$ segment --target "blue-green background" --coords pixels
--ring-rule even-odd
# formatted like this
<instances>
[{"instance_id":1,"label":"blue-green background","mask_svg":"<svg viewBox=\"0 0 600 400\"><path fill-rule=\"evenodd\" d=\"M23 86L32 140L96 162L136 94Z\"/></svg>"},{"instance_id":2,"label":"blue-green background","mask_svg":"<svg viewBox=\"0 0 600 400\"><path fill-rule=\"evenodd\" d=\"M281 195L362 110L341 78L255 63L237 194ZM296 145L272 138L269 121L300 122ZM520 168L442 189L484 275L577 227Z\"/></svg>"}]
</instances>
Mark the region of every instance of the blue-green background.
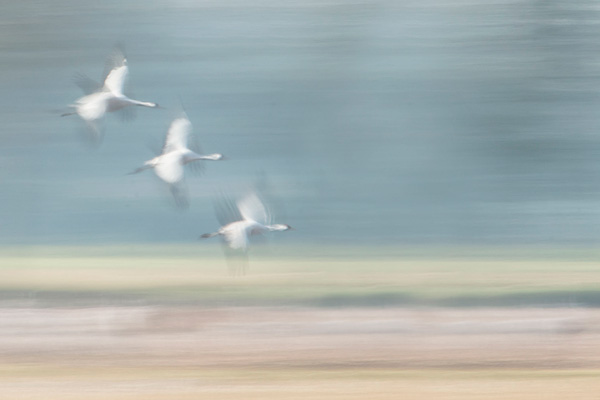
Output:
<instances>
[{"instance_id":1,"label":"blue-green background","mask_svg":"<svg viewBox=\"0 0 600 400\"><path fill-rule=\"evenodd\" d=\"M266 182L277 221L292 225L298 230L270 237L289 246L296 243L341 244L521 244L594 245L600 238L600 8L595 1L368 1L138 1L37 1L3 2L0 17L0 238L2 244L94 244L195 241L199 234L217 228L211 201L215 192L247 186L259 178ZM77 117L59 118L61 111L82 94L71 80L78 71L100 80L105 58L116 43L123 43L129 59L131 92L139 99L161 103L167 110L138 109L135 121L123 122L113 114L106 117L106 136L100 148L91 149L79 140L81 125ZM227 154L228 161L207 164L204 175L187 175L190 209L176 210L167 191L151 173L124 175L152 156L151 145L159 146L181 98L204 150Z\"/></svg>"}]
</instances>

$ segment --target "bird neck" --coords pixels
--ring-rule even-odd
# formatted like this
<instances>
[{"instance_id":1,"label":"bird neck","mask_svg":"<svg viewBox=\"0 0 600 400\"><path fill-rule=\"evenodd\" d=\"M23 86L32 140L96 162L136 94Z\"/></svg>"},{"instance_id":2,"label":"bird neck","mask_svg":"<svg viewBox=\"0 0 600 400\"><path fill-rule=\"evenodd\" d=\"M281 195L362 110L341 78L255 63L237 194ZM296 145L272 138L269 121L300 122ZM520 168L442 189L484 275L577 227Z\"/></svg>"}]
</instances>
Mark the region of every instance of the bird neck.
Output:
<instances>
[{"instance_id":1,"label":"bird neck","mask_svg":"<svg viewBox=\"0 0 600 400\"><path fill-rule=\"evenodd\" d=\"M287 225L279 224L274 224L272 225L266 225L265 227L270 231L285 231L285 230L289 229Z\"/></svg>"},{"instance_id":2,"label":"bird neck","mask_svg":"<svg viewBox=\"0 0 600 400\"><path fill-rule=\"evenodd\" d=\"M214 153L212 154L199 156L201 157L201 159L214 161L221 160L223 157L223 155L218 153Z\"/></svg>"},{"instance_id":3,"label":"bird neck","mask_svg":"<svg viewBox=\"0 0 600 400\"><path fill-rule=\"evenodd\" d=\"M140 101L128 98L128 101L132 104L145 107L154 108L158 107L158 104L152 102L148 102Z\"/></svg>"}]
</instances>

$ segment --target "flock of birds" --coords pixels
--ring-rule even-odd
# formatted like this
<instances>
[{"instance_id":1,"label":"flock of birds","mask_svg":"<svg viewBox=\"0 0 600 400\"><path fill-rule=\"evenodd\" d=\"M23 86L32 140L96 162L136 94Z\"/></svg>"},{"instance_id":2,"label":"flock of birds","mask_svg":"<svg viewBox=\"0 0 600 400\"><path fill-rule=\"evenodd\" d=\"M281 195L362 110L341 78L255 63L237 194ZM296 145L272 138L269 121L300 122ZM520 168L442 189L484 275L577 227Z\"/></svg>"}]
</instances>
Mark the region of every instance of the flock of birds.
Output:
<instances>
[{"instance_id":1,"label":"flock of birds","mask_svg":"<svg viewBox=\"0 0 600 400\"><path fill-rule=\"evenodd\" d=\"M70 110L61 116L77 115L85 122L91 135L91 140L95 143L99 143L103 137L102 120L106 113L122 110L133 105L150 108L162 108L157 103L136 100L124 95L124 88L128 73L127 60L121 48L116 48L108 59L102 85L83 75L77 77L75 82L86 94L69 106ZM272 224L270 215L255 191L251 191L235 202L223 197L217 208L217 217L222 225L217 231L201 235L200 238L221 237L229 249L240 252L245 258L248 250L250 237L274 231L284 231L292 229L288 224ZM183 113L171 122L161 153L130 173L135 174L151 168L162 181L168 184L177 204L186 207L187 202L181 188L186 164L201 161L216 161L223 160L224 156L218 153L208 154L199 154L188 147L188 140L192 131L192 125L186 114Z\"/></svg>"}]
</instances>

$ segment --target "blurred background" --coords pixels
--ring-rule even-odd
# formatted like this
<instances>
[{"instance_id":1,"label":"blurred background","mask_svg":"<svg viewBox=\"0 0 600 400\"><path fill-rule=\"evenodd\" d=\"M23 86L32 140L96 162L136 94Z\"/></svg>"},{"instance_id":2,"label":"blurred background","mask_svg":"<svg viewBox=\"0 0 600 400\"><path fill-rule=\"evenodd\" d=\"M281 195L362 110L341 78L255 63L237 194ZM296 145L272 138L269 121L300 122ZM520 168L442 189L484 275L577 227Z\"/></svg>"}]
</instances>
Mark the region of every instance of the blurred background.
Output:
<instances>
[{"instance_id":1,"label":"blurred background","mask_svg":"<svg viewBox=\"0 0 600 400\"><path fill-rule=\"evenodd\" d=\"M0 341L0 391L15 398L42 399L164 399L229 398L394 399L450 398L531 399L596 398L600 387L600 277L598 243L600 239L600 5L593 1L305 0L212 1L174 0L40 1L4 2L0 16ZM296 231L269 234L269 246L252 249L246 277L231 277L218 241L198 241L198 235L218 229L213 207L214 194L258 186L265 191L275 222L292 225ZM166 109L137 109L133 121L107 114L103 144L95 148L81 139L84 126L77 116L59 117L82 93L72 80L78 72L100 81L106 59L117 43L123 44L129 64L129 93L136 99L158 103ZM203 174L186 174L190 209L177 209L167 188L150 172L126 175L153 156L182 103L204 152L226 154L227 161L207 164Z\"/></svg>"},{"instance_id":2,"label":"blurred background","mask_svg":"<svg viewBox=\"0 0 600 400\"><path fill-rule=\"evenodd\" d=\"M2 124L0 238L5 244L90 244L192 241L217 224L209 201L215 190L246 184L262 174L269 183L279 207L277 216L298 229L286 242L353 244L596 244L600 236L598 197L600 101L599 8L594 2L524 1L449 2L445 1L262 1L249 3L234 1L127 1L85 2L62 0L53 2L27 1L4 5L0 25L2 62L0 120ZM168 110L137 109L137 119L123 123L113 114L107 115L104 141L98 150L86 147L79 139L82 126L77 117L59 118L60 113L83 93L71 81L78 72L100 81L105 59L117 42L122 43L128 55L130 92L138 99L157 102ZM181 97L204 151L227 154L228 162L208 165L204 176L187 176L191 207L187 214L175 211L151 174L128 176L124 175L153 155L149 142L159 147Z\"/></svg>"}]
</instances>

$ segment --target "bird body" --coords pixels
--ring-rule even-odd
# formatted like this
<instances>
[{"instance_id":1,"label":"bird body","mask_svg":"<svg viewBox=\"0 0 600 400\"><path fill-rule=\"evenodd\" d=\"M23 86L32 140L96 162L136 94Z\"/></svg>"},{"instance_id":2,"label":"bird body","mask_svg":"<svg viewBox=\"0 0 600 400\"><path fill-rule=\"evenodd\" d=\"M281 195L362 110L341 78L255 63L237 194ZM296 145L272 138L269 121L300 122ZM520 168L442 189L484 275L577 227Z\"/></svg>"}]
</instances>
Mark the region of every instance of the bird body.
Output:
<instances>
[{"instance_id":1,"label":"bird body","mask_svg":"<svg viewBox=\"0 0 600 400\"><path fill-rule=\"evenodd\" d=\"M283 224L269 224L270 217L261 201L256 194L252 193L236 203L237 212L241 218L235 221L226 224L215 232L201 235L201 238L208 238L218 236L222 237L223 239L231 249L238 250L247 251L249 244L249 237L259 235L274 231L284 231L292 229L289 225Z\"/></svg>"},{"instance_id":2,"label":"bird body","mask_svg":"<svg viewBox=\"0 0 600 400\"><path fill-rule=\"evenodd\" d=\"M192 129L192 125L187 116L183 115L173 120L169 128L161 154L147 161L139 168L133 171L132 174L140 172L144 170L152 168L157 176L169 185L174 196L180 196L181 190L177 187L184 177L184 166L189 163L202 160L215 161L221 160L224 158L222 154L216 153L205 155L198 154L187 147L187 141Z\"/></svg>"},{"instance_id":3,"label":"bird body","mask_svg":"<svg viewBox=\"0 0 600 400\"><path fill-rule=\"evenodd\" d=\"M233 249L246 250L248 247L248 241L251 236L264 234L273 231L284 231L292 228L287 225L280 224L270 225L264 225L258 222L250 220L242 220L231 223L220 228L217 232L205 234L200 237L207 238L217 236L219 235L223 237L226 243Z\"/></svg>"},{"instance_id":4,"label":"bird body","mask_svg":"<svg viewBox=\"0 0 600 400\"><path fill-rule=\"evenodd\" d=\"M62 114L64 116L76 114L91 128L96 140L100 139L101 133L98 123L107 112L114 112L133 105L151 108L155 108L159 107L157 103L141 101L129 98L122 92L128 75L128 70L127 61L121 50L117 49L109 59L107 73L102 85L98 85L93 80L81 75L76 82L87 94L79 99L69 106L75 111Z\"/></svg>"},{"instance_id":5,"label":"bird body","mask_svg":"<svg viewBox=\"0 0 600 400\"><path fill-rule=\"evenodd\" d=\"M218 153L206 155L201 155L187 149L176 149L160 155L150 160L146 161L142 168L133 172L140 172L145 169L153 168L156 175L166 183L173 184L180 182L184 176L184 165L194 161L205 160L216 161L220 160L224 157Z\"/></svg>"}]
</instances>

